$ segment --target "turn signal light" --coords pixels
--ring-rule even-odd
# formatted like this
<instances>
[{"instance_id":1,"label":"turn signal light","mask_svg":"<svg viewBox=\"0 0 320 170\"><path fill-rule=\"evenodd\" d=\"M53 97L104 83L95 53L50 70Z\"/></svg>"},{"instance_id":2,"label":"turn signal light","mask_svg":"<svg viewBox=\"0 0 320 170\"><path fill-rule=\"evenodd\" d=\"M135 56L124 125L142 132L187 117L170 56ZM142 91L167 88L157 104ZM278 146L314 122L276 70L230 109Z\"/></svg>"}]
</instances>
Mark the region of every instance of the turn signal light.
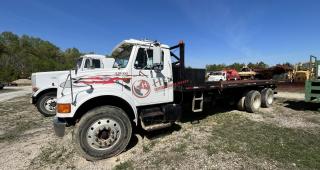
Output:
<instances>
[{"instance_id":1,"label":"turn signal light","mask_svg":"<svg viewBox=\"0 0 320 170\"><path fill-rule=\"evenodd\" d=\"M71 104L69 103L58 103L57 106L57 112L60 113L70 113L71 111Z\"/></svg>"}]
</instances>

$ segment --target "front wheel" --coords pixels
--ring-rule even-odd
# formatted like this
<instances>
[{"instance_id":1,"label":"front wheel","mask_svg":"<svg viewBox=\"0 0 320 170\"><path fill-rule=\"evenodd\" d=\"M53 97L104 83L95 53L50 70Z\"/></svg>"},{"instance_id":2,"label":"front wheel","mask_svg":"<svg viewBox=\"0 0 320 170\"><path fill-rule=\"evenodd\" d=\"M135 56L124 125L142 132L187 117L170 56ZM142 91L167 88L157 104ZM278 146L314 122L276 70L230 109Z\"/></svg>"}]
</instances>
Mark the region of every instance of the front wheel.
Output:
<instances>
[{"instance_id":1,"label":"front wheel","mask_svg":"<svg viewBox=\"0 0 320 170\"><path fill-rule=\"evenodd\" d=\"M43 115L47 117L52 116L54 116L56 113L56 102L57 98L56 96L56 92L51 92L41 95L40 97L37 101L36 106L39 112Z\"/></svg>"},{"instance_id":2,"label":"front wheel","mask_svg":"<svg viewBox=\"0 0 320 170\"><path fill-rule=\"evenodd\" d=\"M125 112L121 109L117 107L111 106L102 106L91 110L84 115L76 126L74 133L74 138L77 150L85 159L90 160L98 160L108 158L119 154L124 151L128 144L130 140L132 132L132 128L130 120Z\"/></svg>"}]
</instances>

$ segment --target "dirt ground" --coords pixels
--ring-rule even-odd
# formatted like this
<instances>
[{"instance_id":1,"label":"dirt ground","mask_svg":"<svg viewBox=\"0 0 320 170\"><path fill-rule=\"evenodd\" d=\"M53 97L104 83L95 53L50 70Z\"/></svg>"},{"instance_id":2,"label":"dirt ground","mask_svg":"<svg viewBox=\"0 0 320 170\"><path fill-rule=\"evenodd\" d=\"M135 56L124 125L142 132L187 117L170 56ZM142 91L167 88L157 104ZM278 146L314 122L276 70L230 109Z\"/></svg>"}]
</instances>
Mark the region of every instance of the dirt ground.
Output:
<instances>
[{"instance_id":1,"label":"dirt ground","mask_svg":"<svg viewBox=\"0 0 320 170\"><path fill-rule=\"evenodd\" d=\"M320 169L320 115L318 111L318 105L302 102L303 94L279 93L278 96L287 98L277 98L272 108L262 109L257 114L252 114L235 110L231 106L222 105L210 109L203 113L184 113L183 120L170 128L150 133L139 131L139 134L134 135L128 147L127 151L113 158L92 162L83 159L75 150L72 144L72 128L67 128L67 134L63 139L55 137L52 127L52 119L41 116L33 105L29 104L30 94L26 93L14 94L9 98L10 94L16 91L7 91L6 100L0 101L0 169L199 169ZM0 98L5 94L1 93Z\"/></svg>"},{"instance_id":2,"label":"dirt ground","mask_svg":"<svg viewBox=\"0 0 320 170\"><path fill-rule=\"evenodd\" d=\"M288 82L278 82L277 85L277 90L283 92L283 91L290 92L300 93L304 93L304 87L305 83L303 82L292 82L294 83Z\"/></svg>"}]
</instances>

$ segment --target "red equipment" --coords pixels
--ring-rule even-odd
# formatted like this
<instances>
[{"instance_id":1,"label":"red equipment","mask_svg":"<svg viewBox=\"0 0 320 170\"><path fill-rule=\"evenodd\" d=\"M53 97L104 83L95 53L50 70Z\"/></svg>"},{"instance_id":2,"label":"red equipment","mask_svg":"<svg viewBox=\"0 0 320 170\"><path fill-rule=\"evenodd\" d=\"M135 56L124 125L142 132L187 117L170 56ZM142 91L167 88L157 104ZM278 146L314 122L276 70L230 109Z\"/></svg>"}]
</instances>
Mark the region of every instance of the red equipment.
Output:
<instances>
[{"instance_id":1,"label":"red equipment","mask_svg":"<svg viewBox=\"0 0 320 170\"><path fill-rule=\"evenodd\" d=\"M235 69L229 69L227 70L226 71L227 74L226 79L229 80L240 80L241 79L238 73Z\"/></svg>"}]
</instances>

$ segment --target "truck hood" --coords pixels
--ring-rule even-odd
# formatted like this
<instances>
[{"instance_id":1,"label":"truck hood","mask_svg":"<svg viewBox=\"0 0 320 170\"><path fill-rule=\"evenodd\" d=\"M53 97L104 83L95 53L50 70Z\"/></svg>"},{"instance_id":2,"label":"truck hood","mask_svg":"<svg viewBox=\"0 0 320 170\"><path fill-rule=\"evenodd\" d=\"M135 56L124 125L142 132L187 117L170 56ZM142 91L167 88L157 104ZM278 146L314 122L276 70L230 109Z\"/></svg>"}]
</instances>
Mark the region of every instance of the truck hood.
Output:
<instances>
[{"instance_id":1,"label":"truck hood","mask_svg":"<svg viewBox=\"0 0 320 170\"><path fill-rule=\"evenodd\" d=\"M54 71L44 72L40 72L32 73L32 75L39 76L51 75L49 76L57 75L58 76L62 74L68 73L70 72L66 70L64 71Z\"/></svg>"},{"instance_id":2,"label":"truck hood","mask_svg":"<svg viewBox=\"0 0 320 170\"><path fill-rule=\"evenodd\" d=\"M97 86L111 85L112 84L119 80L125 80L130 79L130 76L128 76L126 71L124 70L120 70L116 68L112 69L100 70L92 70L90 71L82 72L75 74L73 71L71 74L72 80L72 84L73 92L76 93L81 90L86 89L90 86L94 87ZM71 93L71 86L70 77L67 76L70 74L64 74L66 75L61 75L58 80L58 98L63 90L63 95L67 95Z\"/></svg>"},{"instance_id":3,"label":"truck hood","mask_svg":"<svg viewBox=\"0 0 320 170\"><path fill-rule=\"evenodd\" d=\"M61 75L65 75L69 73L69 71L52 71L48 72L42 72L32 73L31 78L32 82L32 86L35 88L39 89L56 88L57 84L58 84L58 80Z\"/></svg>"}]
</instances>

